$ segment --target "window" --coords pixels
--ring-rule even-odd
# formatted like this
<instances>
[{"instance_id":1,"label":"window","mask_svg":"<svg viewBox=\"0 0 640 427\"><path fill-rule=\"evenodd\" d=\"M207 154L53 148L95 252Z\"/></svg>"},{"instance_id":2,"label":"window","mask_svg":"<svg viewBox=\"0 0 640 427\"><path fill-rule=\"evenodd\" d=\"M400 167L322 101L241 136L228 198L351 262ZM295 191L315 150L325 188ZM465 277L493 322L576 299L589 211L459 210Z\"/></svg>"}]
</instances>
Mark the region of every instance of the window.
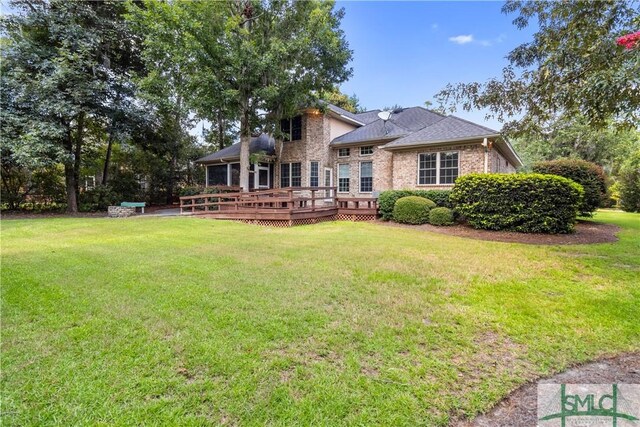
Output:
<instances>
[{"instance_id":1,"label":"window","mask_svg":"<svg viewBox=\"0 0 640 427\"><path fill-rule=\"evenodd\" d=\"M458 175L459 169L459 152L440 152L438 153L424 153L419 155L418 176L418 185L441 184L453 184Z\"/></svg>"},{"instance_id":2,"label":"window","mask_svg":"<svg viewBox=\"0 0 640 427\"><path fill-rule=\"evenodd\" d=\"M365 147L360 147L360 154L361 156L368 155L372 155L373 153L373 146L363 146Z\"/></svg>"},{"instance_id":3,"label":"window","mask_svg":"<svg viewBox=\"0 0 640 427\"><path fill-rule=\"evenodd\" d=\"M350 149L348 148L340 148L338 151L338 157L346 157L350 156Z\"/></svg>"},{"instance_id":4,"label":"window","mask_svg":"<svg viewBox=\"0 0 640 427\"><path fill-rule=\"evenodd\" d=\"M458 152L439 152L440 158L440 171L439 184L453 184L455 180L458 176Z\"/></svg>"},{"instance_id":5,"label":"window","mask_svg":"<svg viewBox=\"0 0 640 427\"><path fill-rule=\"evenodd\" d=\"M315 161L310 162L309 186L312 187L318 187L319 185L319 163Z\"/></svg>"},{"instance_id":6,"label":"window","mask_svg":"<svg viewBox=\"0 0 640 427\"><path fill-rule=\"evenodd\" d=\"M349 192L350 182L350 164L338 164L338 192L346 193Z\"/></svg>"},{"instance_id":7,"label":"window","mask_svg":"<svg viewBox=\"0 0 640 427\"><path fill-rule=\"evenodd\" d=\"M240 184L240 164L238 163L233 163L235 164L231 164L231 185L234 186L239 186Z\"/></svg>"},{"instance_id":8,"label":"window","mask_svg":"<svg viewBox=\"0 0 640 427\"><path fill-rule=\"evenodd\" d=\"M281 166L281 171L280 176L281 182L280 184L281 188L290 187L301 187L301 163L282 163Z\"/></svg>"},{"instance_id":9,"label":"window","mask_svg":"<svg viewBox=\"0 0 640 427\"><path fill-rule=\"evenodd\" d=\"M373 181L372 170L372 162L360 162L360 192L363 193L368 192L372 192L372 185Z\"/></svg>"},{"instance_id":10,"label":"window","mask_svg":"<svg viewBox=\"0 0 640 427\"><path fill-rule=\"evenodd\" d=\"M419 154L419 185L436 184L437 174L437 153L430 153L426 154Z\"/></svg>"},{"instance_id":11,"label":"window","mask_svg":"<svg viewBox=\"0 0 640 427\"><path fill-rule=\"evenodd\" d=\"M229 165L226 164L222 165L208 166L207 169L208 180L207 185L210 186L223 185L227 185L228 166Z\"/></svg>"},{"instance_id":12,"label":"window","mask_svg":"<svg viewBox=\"0 0 640 427\"><path fill-rule=\"evenodd\" d=\"M280 123L281 128L281 132L288 134L288 138L286 135L284 138L285 141L296 141L302 139L302 116L299 115L291 119L282 119Z\"/></svg>"}]
</instances>

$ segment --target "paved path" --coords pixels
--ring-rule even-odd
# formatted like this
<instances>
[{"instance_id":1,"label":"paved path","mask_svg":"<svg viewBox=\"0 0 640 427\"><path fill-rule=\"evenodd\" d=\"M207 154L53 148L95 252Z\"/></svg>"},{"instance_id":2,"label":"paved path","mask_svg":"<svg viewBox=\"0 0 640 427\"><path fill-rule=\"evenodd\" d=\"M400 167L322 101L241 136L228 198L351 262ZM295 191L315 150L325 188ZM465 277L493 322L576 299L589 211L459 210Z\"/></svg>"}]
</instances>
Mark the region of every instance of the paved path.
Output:
<instances>
[{"instance_id":1,"label":"paved path","mask_svg":"<svg viewBox=\"0 0 640 427\"><path fill-rule=\"evenodd\" d=\"M178 208L173 208L169 209L162 209L155 211L151 213L145 213L144 215L140 215L145 217L150 216L157 216L161 217L168 216L175 216L180 215L180 209Z\"/></svg>"}]
</instances>

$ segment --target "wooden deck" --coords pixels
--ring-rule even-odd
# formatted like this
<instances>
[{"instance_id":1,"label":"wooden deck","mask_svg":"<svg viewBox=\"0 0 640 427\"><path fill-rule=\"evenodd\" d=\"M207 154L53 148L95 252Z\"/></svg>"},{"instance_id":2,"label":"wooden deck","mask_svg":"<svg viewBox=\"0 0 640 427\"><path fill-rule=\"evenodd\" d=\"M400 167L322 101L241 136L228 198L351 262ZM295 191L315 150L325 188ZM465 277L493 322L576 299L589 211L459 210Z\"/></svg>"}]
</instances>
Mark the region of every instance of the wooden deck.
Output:
<instances>
[{"instance_id":1,"label":"wooden deck","mask_svg":"<svg viewBox=\"0 0 640 427\"><path fill-rule=\"evenodd\" d=\"M239 192L232 190L228 192L221 188L217 188L215 193L180 197L180 204L181 214L194 215L201 215L209 218L237 220L260 223L271 225L290 225L314 223L320 221L339 219L350 219L354 220L375 219L377 212L377 198L337 198L336 187L292 187L288 188L255 191L249 192Z\"/></svg>"}]
</instances>

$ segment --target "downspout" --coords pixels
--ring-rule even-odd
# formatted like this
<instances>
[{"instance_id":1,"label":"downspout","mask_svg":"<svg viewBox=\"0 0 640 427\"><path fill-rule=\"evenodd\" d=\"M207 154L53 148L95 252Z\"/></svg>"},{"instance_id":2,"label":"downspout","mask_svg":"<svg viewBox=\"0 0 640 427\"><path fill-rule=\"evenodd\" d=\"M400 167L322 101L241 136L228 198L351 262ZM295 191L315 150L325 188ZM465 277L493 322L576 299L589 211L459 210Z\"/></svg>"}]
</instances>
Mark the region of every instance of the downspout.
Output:
<instances>
[{"instance_id":1,"label":"downspout","mask_svg":"<svg viewBox=\"0 0 640 427\"><path fill-rule=\"evenodd\" d=\"M484 173L487 174L488 172L488 159L489 161L488 154L488 139L486 138L485 137L482 144L484 148Z\"/></svg>"}]
</instances>

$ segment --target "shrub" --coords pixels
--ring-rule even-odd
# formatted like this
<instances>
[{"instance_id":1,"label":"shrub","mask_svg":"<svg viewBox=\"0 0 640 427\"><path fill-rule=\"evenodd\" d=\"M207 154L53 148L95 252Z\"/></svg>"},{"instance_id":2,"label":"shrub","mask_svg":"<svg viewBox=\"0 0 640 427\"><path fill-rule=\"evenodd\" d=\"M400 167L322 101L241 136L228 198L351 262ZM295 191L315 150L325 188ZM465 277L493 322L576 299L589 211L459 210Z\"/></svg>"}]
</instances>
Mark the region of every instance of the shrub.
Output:
<instances>
[{"instance_id":1,"label":"shrub","mask_svg":"<svg viewBox=\"0 0 640 427\"><path fill-rule=\"evenodd\" d=\"M102 211L107 210L108 206L118 204L121 200L121 195L114 191L112 187L108 185L98 185L91 189L80 194L79 203L79 210L85 212Z\"/></svg>"},{"instance_id":2,"label":"shrub","mask_svg":"<svg viewBox=\"0 0 640 427\"><path fill-rule=\"evenodd\" d=\"M638 150L625 162L619 175L618 188L619 186L619 197L620 207L627 212L640 212L640 150Z\"/></svg>"},{"instance_id":3,"label":"shrub","mask_svg":"<svg viewBox=\"0 0 640 427\"><path fill-rule=\"evenodd\" d=\"M583 196L582 186L566 178L553 175L531 174L470 174L458 178L451 195L452 201L456 204L456 208L474 228L494 230L506 230L530 233L565 233L572 232Z\"/></svg>"},{"instance_id":4,"label":"shrub","mask_svg":"<svg viewBox=\"0 0 640 427\"><path fill-rule=\"evenodd\" d=\"M602 168L594 163L589 162L577 159L560 159L558 160L539 162L533 165L533 172L543 174L552 174L568 178L583 186L584 192L584 198L579 210L582 215L589 216L600 206L606 198L606 178Z\"/></svg>"},{"instance_id":5,"label":"shrub","mask_svg":"<svg viewBox=\"0 0 640 427\"><path fill-rule=\"evenodd\" d=\"M203 194L205 187L201 186L188 186L179 189L179 196L183 197L196 195Z\"/></svg>"},{"instance_id":6,"label":"shrub","mask_svg":"<svg viewBox=\"0 0 640 427\"><path fill-rule=\"evenodd\" d=\"M393 212L393 218L396 222L411 224L423 224L428 222L429 216L429 211L437 206L434 202L425 198L417 196L406 196L397 200Z\"/></svg>"},{"instance_id":7,"label":"shrub","mask_svg":"<svg viewBox=\"0 0 640 427\"><path fill-rule=\"evenodd\" d=\"M429 215L429 223L433 225L438 226L453 225L454 221L453 211L446 207L437 207L430 210Z\"/></svg>"},{"instance_id":8,"label":"shrub","mask_svg":"<svg viewBox=\"0 0 640 427\"><path fill-rule=\"evenodd\" d=\"M449 200L449 196L452 190L389 190L381 193L378 200L379 211L383 220L393 220L393 212L396 201L403 197L412 196L422 197L434 201L437 206L448 207L453 207Z\"/></svg>"}]
</instances>

